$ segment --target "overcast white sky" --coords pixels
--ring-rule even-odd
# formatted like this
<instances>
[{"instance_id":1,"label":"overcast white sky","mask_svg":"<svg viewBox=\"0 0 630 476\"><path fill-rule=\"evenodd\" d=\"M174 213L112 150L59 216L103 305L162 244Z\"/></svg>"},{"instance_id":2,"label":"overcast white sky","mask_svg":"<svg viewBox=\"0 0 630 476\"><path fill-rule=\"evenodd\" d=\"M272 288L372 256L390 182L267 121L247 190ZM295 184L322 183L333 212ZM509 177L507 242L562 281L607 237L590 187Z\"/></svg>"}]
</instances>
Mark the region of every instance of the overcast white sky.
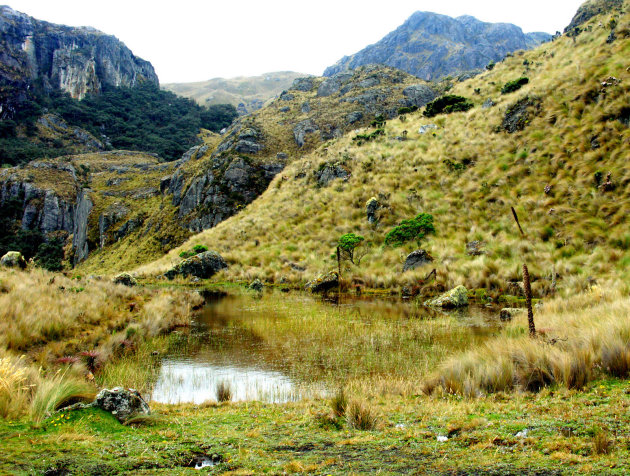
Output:
<instances>
[{"instance_id":1,"label":"overcast white sky","mask_svg":"<svg viewBox=\"0 0 630 476\"><path fill-rule=\"evenodd\" d=\"M119 38L137 55L152 63L162 83L200 81L216 77L252 76L274 71L293 71L321 75L324 69L345 55L349 55L377 41L401 24L416 10L431 11L452 16L471 15L483 21L515 23L526 32L541 31L552 33L565 27L584 0L439 0L323 0L311 1L289 0L168 0L5 0L14 9L46 21L76 26L91 26Z\"/></svg>"}]
</instances>

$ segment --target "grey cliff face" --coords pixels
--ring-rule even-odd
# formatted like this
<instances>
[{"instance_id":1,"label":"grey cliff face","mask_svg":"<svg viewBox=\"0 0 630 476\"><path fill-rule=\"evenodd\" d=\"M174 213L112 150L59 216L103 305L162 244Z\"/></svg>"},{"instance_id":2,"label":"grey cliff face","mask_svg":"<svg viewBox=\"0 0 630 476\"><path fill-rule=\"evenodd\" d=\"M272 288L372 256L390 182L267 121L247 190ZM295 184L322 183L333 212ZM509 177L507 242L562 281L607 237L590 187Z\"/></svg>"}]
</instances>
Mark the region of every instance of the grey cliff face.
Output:
<instances>
[{"instance_id":1,"label":"grey cliff face","mask_svg":"<svg viewBox=\"0 0 630 476\"><path fill-rule=\"evenodd\" d=\"M325 70L324 76L332 76L343 71L355 69L360 66L370 64L382 64L400 69L425 80L435 80L454 73L482 69L491 61L501 60L506 54L516 50L533 48L542 42L550 39L551 35L543 33L524 34L520 28L511 24L500 24L485 23L469 16L455 18L428 12L416 12L402 25L375 44L369 46L355 54L343 58Z\"/></svg>"},{"instance_id":2,"label":"grey cliff face","mask_svg":"<svg viewBox=\"0 0 630 476\"><path fill-rule=\"evenodd\" d=\"M82 99L87 93L98 93L104 85L133 87L140 81L148 81L158 84L158 78L151 64L135 56L124 44L114 37L88 27L74 28L40 21L21 13L3 5L0 9L0 62L4 67L0 69L0 81L18 88L24 88L34 81L39 80L46 89L60 89L70 94L73 98Z\"/></svg>"}]
</instances>

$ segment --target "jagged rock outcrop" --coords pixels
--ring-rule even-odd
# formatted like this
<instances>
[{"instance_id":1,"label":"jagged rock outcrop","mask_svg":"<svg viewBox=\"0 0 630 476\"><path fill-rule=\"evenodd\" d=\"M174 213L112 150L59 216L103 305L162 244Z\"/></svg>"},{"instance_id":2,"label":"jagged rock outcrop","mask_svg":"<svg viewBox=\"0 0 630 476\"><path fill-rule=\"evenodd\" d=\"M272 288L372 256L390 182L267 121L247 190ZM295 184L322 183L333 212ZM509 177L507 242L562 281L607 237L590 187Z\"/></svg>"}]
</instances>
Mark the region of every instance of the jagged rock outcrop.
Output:
<instances>
[{"instance_id":1,"label":"jagged rock outcrop","mask_svg":"<svg viewBox=\"0 0 630 476\"><path fill-rule=\"evenodd\" d=\"M99 93L104 85L133 87L140 81L148 81L158 84L158 78L150 63L134 56L130 50L116 38L89 27L75 28L41 21L14 10L7 6L0 6L0 62L3 66L0 70L0 84L13 86L14 95L26 90L35 79L41 81L45 89L61 89L77 99L82 99L87 93ZM10 106L15 99L12 95L2 98L2 114L6 113L6 106Z\"/></svg>"},{"instance_id":2,"label":"jagged rock outcrop","mask_svg":"<svg viewBox=\"0 0 630 476\"><path fill-rule=\"evenodd\" d=\"M501 60L507 53L521 49L530 49L552 37L545 33L535 33L525 34L516 25L500 23L495 24L482 22L470 16L454 18L429 12L415 12L405 23L378 42L350 56L346 56L325 70L324 76L330 76L368 64L381 64L400 69L425 80L434 80L460 72L483 69L489 62ZM324 91L332 91L335 83L330 83Z\"/></svg>"},{"instance_id":3,"label":"jagged rock outcrop","mask_svg":"<svg viewBox=\"0 0 630 476\"><path fill-rule=\"evenodd\" d=\"M339 277L338 272L332 271L324 274L321 274L317 277L305 285L305 289L310 291L314 293L326 292L339 286Z\"/></svg>"},{"instance_id":4,"label":"jagged rock outcrop","mask_svg":"<svg viewBox=\"0 0 630 476\"><path fill-rule=\"evenodd\" d=\"M567 33L574 30L578 27L597 15L622 8L623 4L623 0L590 0L585 2L579 7L570 24L565 28L564 32Z\"/></svg>"},{"instance_id":5,"label":"jagged rock outcrop","mask_svg":"<svg viewBox=\"0 0 630 476\"><path fill-rule=\"evenodd\" d=\"M88 245L88 218L93 206L93 204L90 198L90 190L80 190L77 200L74 216L73 237L74 263L75 265L87 258L89 252Z\"/></svg>"}]
</instances>

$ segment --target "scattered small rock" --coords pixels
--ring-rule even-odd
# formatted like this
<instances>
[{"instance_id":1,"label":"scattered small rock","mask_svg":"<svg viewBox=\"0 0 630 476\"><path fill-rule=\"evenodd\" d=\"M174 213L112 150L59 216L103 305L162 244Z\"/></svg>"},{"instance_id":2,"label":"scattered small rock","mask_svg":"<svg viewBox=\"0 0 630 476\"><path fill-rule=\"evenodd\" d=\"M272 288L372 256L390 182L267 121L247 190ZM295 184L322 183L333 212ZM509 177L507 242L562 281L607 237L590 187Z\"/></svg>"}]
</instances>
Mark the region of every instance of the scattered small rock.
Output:
<instances>
[{"instance_id":1,"label":"scattered small rock","mask_svg":"<svg viewBox=\"0 0 630 476\"><path fill-rule=\"evenodd\" d=\"M494 107L496 104L492 99L488 98L482 105L482 109L488 109Z\"/></svg>"},{"instance_id":2,"label":"scattered small rock","mask_svg":"<svg viewBox=\"0 0 630 476\"><path fill-rule=\"evenodd\" d=\"M419 134L423 134L427 133L432 130L437 130L438 128L438 126L434 124L430 124L426 125L421 125L418 131Z\"/></svg>"},{"instance_id":3,"label":"scattered small rock","mask_svg":"<svg viewBox=\"0 0 630 476\"><path fill-rule=\"evenodd\" d=\"M437 436L437 441L440 442L446 442L448 441L448 437L446 436L441 435Z\"/></svg>"},{"instance_id":4,"label":"scattered small rock","mask_svg":"<svg viewBox=\"0 0 630 476\"><path fill-rule=\"evenodd\" d=\"M500 314L499 316L502 321L510 321L514 318L513 317L525 311L525 309L523 308L504 308L500 310Z\"/></svg>"},{"instance_id":5,"label":"scattered small rock","mask_svg":"<svg viewBox=\"0 0 630 476\"><path fill-rule=\"evenodd\" d=\"M470 242L466 244L466 253L470 256L479 256L485 254L485 250L484 249L485 243L481 241L477 240Z\"/></svg>"},{"instance_id":6,"label":"scattered small rock","mask_svg":"<svg viewBox=\"0 0 630 476\"><path fill-rule=\"evenodd\" d=\"M263 283L258 279L256 279L247 287L251 290L258 292L262 292L262 291L264 287Z\"/></svg>"}]
</instances>

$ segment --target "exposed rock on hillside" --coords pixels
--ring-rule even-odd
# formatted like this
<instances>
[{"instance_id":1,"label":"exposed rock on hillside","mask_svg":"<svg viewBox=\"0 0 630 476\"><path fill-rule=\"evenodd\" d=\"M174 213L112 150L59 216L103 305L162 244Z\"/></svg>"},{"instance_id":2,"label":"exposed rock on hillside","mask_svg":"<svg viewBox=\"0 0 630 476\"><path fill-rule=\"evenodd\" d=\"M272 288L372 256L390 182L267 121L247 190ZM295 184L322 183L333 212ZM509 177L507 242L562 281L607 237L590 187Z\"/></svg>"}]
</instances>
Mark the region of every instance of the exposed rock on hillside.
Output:
<instances>
[{"instance_id":1,"label":"exposed rock on hillside","mask_svg":"<svg viewBox=\"0 0 630 476\"><path fill-rule=\"evenodd\" d=\"M565 28L564 32L566 33L571 31L590 20L592 18L597 15L615 10L619 10L623 5L623 0L589 0L581 5L569 25Z\"/></svg>"},{"instance_id":2,"label":"exposed rock on hillside","mask_svg":"<svg viewBox=\"0 0 630 476\"><path fill-rule=\"evenodd\" d=\"M381 64L397 68L426 80L434 80L460 72L483 69L488 63L502 59L507 53L521 49L530 49L552 37L545 33L536 33L524 34L520 28L514 25L501 23L495 24L482 22L470 16L454 18L429 12L416 12L402 25L375 44L369 46L353 55L344 57L335 64L325 70L324 76L332 76L342 71L351 70L366 64Z\"/></svg>"},{"instance_id":3,"label":"exposed rock on hillside","mask_svg":"<svg viewBox=\"0 0 630 476\"><path fill-rule=\"evenodd\" d=\"M224 259L219 254L214 251L206 251L183 261L164 274L169 279L173 279L177 276L181 276L185 277L190 276L196 277L202 279L207 279L211 277L219 271L228 267Z\"/></svg>"},{"instance_id":4,"label":"exposed rock on hillside","mask_svg":"<svg viewBox=\"0 0 630 476\"><path fill-rule=\"evenodd\" d=\"M233 215L264 192L273 178L284 169L287 162L312 150L323 142L340 137L347 131L369 124L378 114L388 118L397 117L400 107L423 106L437 95L433 88L402 72L387 67L362 67L355 72L345 72L328 79L309 77L296 79L290 88L267 106L251 115L238 120L225 133L218 144L194 147L177 162L178 167L172 177L165 178L161 185L161 190L171 192L173 205L179 207L178 217L187 229L197 232L214 226ZM348 178L348 170L331 168L321 170L317 180L323 186L335 178Z\"/></svg>"},{"instance_id":5,"label":"exposed rock on hillside","mask_svg":"<svg viewBox=\"0 0 630 476\"><path fill-rule=\"evenodd\" d=\"M124 44L114 37L88 27L76 28L44 22L15 11L3 5L0 9L0 48L4 54L0 60L3 66L0 70L0 83L5 86L10 84L15 94L26 91L30 83L35 80L41 81L45 89L57 88L69 93L73 98L81 99L89 92L99 92L103 85L131 87L144 80L158 84L158 79L150 63L134 56ZM2 97L3 113L6 113L4 101L11 98Z\"/></svg>"}]
</instances>

